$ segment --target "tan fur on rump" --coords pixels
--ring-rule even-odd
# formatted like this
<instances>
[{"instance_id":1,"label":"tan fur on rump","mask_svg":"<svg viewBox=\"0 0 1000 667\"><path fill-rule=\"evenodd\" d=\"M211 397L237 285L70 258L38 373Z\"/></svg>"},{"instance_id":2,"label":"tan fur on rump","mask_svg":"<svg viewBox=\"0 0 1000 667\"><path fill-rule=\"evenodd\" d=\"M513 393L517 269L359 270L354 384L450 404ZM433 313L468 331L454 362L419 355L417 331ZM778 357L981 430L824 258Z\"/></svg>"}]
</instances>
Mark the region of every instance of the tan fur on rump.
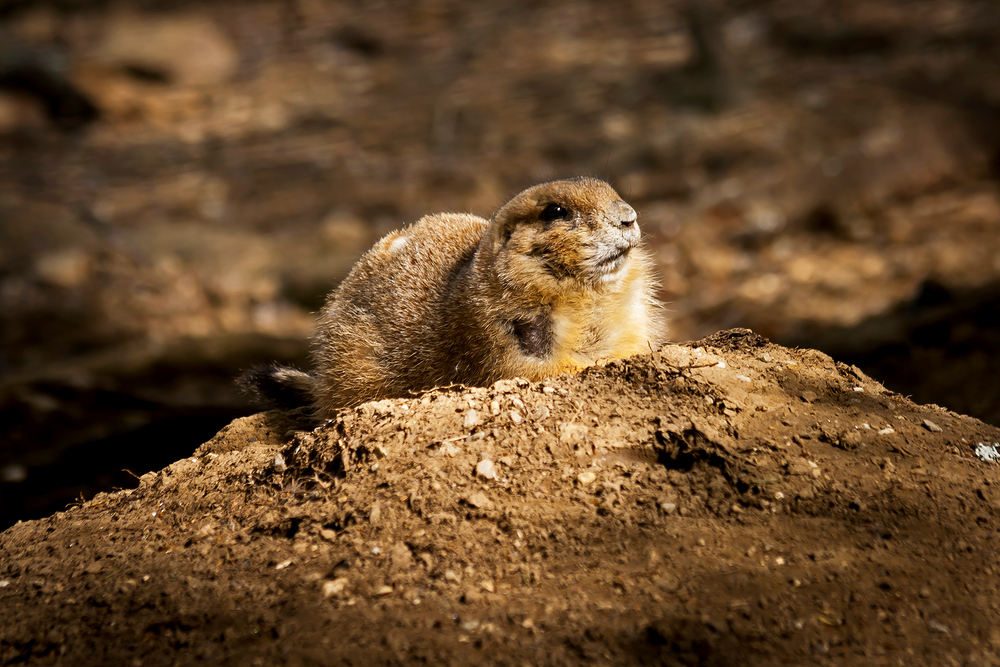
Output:
<instances>
[{"instance_id":1,"label":"tan fur on rump","mask_svg":"<svg viewBox=\"0 0 1000 667\"><path fill-rule=\"evenodd\" d=\"M316 408L325 416L337 408L448 384L486 385L503 378L519 376L535 380L582 368L602 358L620 358L647 351L663 341L666 327L661 307L654 299L656 284L649 255L641 243L635 212L608 184L591 177L540 184L517 195L488 220L469 214L435 214L384 238L362 257L323 308L312 347L316 366Z\"/></svg>"}]
</instances>

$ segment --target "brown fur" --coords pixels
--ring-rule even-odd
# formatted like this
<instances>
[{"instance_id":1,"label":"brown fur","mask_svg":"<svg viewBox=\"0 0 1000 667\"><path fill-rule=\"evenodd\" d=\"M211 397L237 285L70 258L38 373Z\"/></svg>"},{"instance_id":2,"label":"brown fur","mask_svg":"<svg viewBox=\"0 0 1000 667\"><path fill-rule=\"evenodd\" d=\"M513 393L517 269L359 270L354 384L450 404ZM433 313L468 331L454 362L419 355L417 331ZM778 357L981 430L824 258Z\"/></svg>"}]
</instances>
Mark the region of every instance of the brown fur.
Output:
<instances>
[{"instance_id":1,"label":"brown fur","mask_svg":"<svg viewBox=\"0 0 1000 667\"><path fill-rule=\"evenodd\" d=\"M470 214L436 214L382 239L360 259L344 282L330 296L322 311L312 346L316 369L313 393L319 414L328 415L337 408L448 384L486 385L503 378L518 376L536 380L583 368L600 359L620 358L647 351L663 341L666 327L661 308L654 297L656 286L651 260L641 243L634 212L607 183L589 177L541 184L519 193L488 221ZM624 249L616 272L607 268ZM569 217L553 217L560 211L548 205L560 205Z\"/></svg>"}]
</instances>

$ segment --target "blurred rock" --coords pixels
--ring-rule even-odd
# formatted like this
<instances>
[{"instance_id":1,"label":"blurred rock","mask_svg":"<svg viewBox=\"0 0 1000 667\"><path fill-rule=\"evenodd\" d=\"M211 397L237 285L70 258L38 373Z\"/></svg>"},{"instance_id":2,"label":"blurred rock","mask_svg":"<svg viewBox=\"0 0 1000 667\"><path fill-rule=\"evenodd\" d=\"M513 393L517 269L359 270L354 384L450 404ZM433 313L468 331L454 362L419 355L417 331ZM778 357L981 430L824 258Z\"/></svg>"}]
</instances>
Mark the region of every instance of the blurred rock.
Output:
<instances>
[{"instance_id":1,"label":"blurred rock","mask_svg":"<svg viewBox=\"0 0 1000 667\"><path fill-rule=\"evenodd\" d=\"M41 104L22 94L4 92L0 92L0 133L7 133L28 128L38 129L45 126L44 112Z\"/></svg>"},{"instance_id":2,"label":"blurred rock","mask_svg":"<svg viewBox=\"0 0 1000 667\"><path fill-rule=\"evenodd\" d=\"M145 15L123 13L110 20L106 28L104 41L98 49L97 58L106 64L119 67L137 76L154 82L183 85L208 85L228 81L236 71L239 61L239 55L233 42L209 17L197 14Z\"/></svg>"},{"instance_id":3,"label":"blurred rock","mask_svg":"<svg viewBox=\"0 0 1000 667\"><path fill-rule=\"evenodd\" d=\"M36 262L36 272L43 281L54 286L64 288L75 288L80 286L89 278L91 267L91 258L88 253L78 248L71 248L65 250L44 254Z\"/></svg>"}]
</instances>

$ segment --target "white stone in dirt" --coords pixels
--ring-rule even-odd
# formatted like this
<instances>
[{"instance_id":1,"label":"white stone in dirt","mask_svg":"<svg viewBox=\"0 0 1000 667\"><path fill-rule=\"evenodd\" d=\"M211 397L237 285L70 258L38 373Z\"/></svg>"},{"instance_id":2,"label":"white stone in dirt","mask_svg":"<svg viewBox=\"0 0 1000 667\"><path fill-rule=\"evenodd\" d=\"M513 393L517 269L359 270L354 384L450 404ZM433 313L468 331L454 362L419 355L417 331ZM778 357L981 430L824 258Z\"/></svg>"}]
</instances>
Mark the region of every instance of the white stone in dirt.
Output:
<instances>
[{"instance_id":1,"label":"white stone in dirt","mask_svg":"<svg viewBox=\"0 0 1000 667\"><path fill-rule=\"evenodd\" d=\"M325 581L322 586L323 598L338 597L342 596L346 589L348 583L348 579L344 577Z\"/></svg>"},{"instance_id":2,"label":"white stone in dirt","mask_svg":"<svg viewBox=\"0 0 1000 667\"><path fill-rule=\"evenodd\" d=\"M476 475L485 479L497 479L496 471L493 462L488 459L482 459L476 466Z\"/></svg>"},{"instance_id":3,"label":"white stone in dirt","mask_svg":"<svg viewBox=\"0 0 1000 667\"><path fill-rule=\"evenodd\" d=\"M543 421L550 416L550 411L548 407L544 405L542 405L532 412L530 416L532 420L537 421Z\"/></svg>"},{"instance_id":4,"label":"white stone in dirt","mask_svg":"<svg viewBox=\"0 0 1000 667\"><path fill-rule=\"evenodd\" d=\"M975 450L975 454L983 461L996 463L996 462L1000 461L1000 451L998 451L998 443L993 443L992 447L979 442Z\"/></svg>"},{"instance_id":5,"label":"white stone in dirt","mask_svg":"<svg viewBox=\"0 0 1000 667\"><path fill-rule=\"evenodd\" d=\"M928 431L939 433L943 432L943 429L934 422L928 419L924 419L923 424Z\"/></svg>"},{"instance_id":6,"label":"white stone in dirt","mask_svg":"<svg viewBox=\"0 0 1000 667\"><path fill-rule=\"evenodd\" d=\"M467 496L465 500L468 504L479 509L489 508L492 504L488 497L483 492L475 492Z\"/></svg>"},{"instance_id":7,"label":"white stone in dirt","mask_svg":"<svg viewBox=\"0 0 1000 667\"><path fill-rule=\"evenodd\" d=\"M579 474L577 478L581 485L587 486L595 481L597 476L594 472L590 471L585 471Z\"/></svg>"},{"instance_id":8,"label":"white stone in dirt","mask_svg":"<svg viewBox=\"0 0 1000 667\"><path fill-rule=\"evenodd\" d=\"M471 408L464 413L463 427L468 430L472 430L481 422L477 411Z\"/></svg>"}]
</instances>

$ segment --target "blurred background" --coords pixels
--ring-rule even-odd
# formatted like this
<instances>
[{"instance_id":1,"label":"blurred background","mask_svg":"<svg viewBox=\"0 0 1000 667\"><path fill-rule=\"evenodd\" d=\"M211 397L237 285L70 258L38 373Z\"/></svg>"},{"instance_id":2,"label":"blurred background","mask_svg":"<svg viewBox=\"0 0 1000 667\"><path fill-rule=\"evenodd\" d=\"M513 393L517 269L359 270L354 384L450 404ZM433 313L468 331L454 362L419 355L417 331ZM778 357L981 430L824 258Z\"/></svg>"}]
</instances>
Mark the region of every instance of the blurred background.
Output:
<instances>
[{"instance_id":1,"label":"blurred background","mask_svg":"<svg viewBox=\"0 0 1000 667\"><path fill-rule=\"evenodd\" d=\"M726 327L745 326L786 345L815 347L860 367L895 391L1000 425L1000 3L987 0L668 0L521 2L264 0L107 2L0 0L0 526L46 514L188 455L232 418L254 412L231 383L240 370L265 360L305 365L314 312L360 254L381 235L432 211L470 211L486 217L516 191L541 180L583 174L605 177L635 207L658 262L675 342L696 339Z\"/></svg>"}]
</instances>

